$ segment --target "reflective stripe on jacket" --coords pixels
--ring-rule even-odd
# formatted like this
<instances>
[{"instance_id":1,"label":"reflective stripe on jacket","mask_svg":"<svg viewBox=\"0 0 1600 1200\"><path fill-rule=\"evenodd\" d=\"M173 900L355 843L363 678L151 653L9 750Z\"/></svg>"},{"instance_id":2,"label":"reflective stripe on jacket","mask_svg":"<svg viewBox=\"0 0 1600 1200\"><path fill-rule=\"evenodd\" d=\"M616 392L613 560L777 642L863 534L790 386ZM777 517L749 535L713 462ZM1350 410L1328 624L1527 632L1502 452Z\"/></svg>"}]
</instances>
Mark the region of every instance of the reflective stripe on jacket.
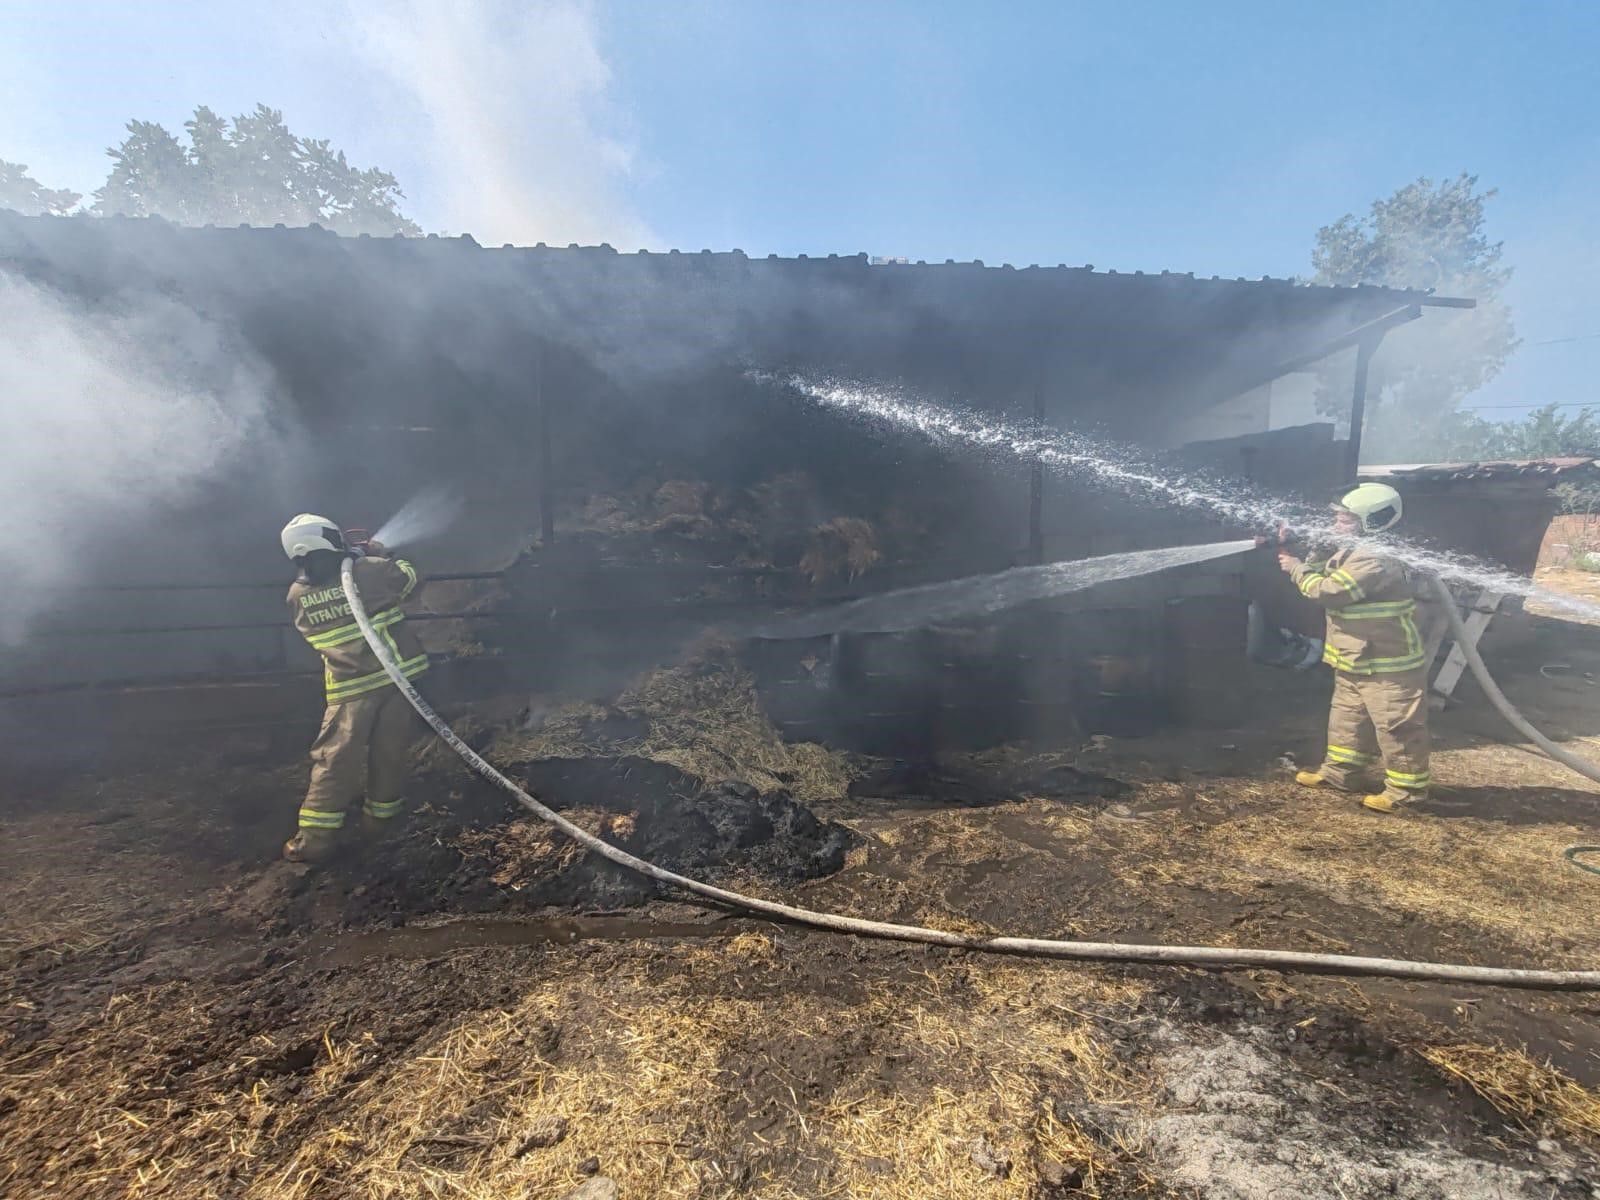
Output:
<instances>
[{"instance_id":1,"label":"reflective stripe on jacket","mask_svg":"<svg viewBox=\"0 0 1600 1200\"><path fill-rule=\"evenodd\" d=\"M1325 607L1327 625L1323 661L1337 669L1359 675L1391 674L1414 670L1425 665L1427 658L1424 640L1417 626L1415 586L1402 563L1361 545L1339 551L1324 563L1300 564L1291 575L1301 593Z\"/></svg>"},{"instance_id":2,"label":"reflective stripe on jacket","mask_svg":"<svg viewBox=\"0 0 1600 1200\"><path fill-rule=\"evenodd\" d=\"M329 704L338 703L392 684L352 616L340 583L316 584L298 580L290 587L287 598L296 628L325 660L325 695ZM428 657L407 627L400 604L417 587L418 575L406 560L365 557L354 561L355 580L371 620L408 678L421 674L428 666Z\"/></svg>"}]
</instances>

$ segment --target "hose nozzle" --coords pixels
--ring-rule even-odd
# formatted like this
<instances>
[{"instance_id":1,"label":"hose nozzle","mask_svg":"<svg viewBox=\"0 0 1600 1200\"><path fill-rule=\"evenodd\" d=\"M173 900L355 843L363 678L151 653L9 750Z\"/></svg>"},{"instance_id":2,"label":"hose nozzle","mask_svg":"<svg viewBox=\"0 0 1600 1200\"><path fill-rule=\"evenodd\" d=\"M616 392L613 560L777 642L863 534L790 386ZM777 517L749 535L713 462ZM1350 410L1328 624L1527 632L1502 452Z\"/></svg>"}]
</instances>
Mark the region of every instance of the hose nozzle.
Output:
<instances>
[{"instance_id":1,"label":"hose nozzle","mask_svg":"<svg viewBox=\"0 0 1600 1200\"><path fill-rule=\"evenodd\" d=\"M1271 533L1257 534L1254 539L1257 548L1276 547L1288 548L1303 545L1304 537L1301 531L1294 529L1284 522L1280 522L1275 531Z\"/></svg>"}]
</instances>

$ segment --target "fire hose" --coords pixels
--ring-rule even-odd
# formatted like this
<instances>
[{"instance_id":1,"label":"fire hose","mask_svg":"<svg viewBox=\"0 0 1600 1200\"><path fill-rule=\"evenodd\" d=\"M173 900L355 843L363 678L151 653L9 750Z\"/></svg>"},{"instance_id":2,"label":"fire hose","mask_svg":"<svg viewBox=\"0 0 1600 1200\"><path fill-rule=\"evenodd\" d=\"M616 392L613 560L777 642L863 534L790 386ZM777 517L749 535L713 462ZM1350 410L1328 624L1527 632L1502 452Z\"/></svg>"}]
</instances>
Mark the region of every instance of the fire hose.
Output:
<instances>
[{"instance_id":1,"label":"fire hose","mask_svg":"<svg viewBox=\"0 0 1600 1200\"><path fill-rule=\"evenodd\" d=\"M1594 782L1600 783L1600 767L1556 744L1538 730L1509 702L1488 671L1473 639L1466 630L1453 597L1442 581L1435 577L1432 586L1445 611L1456 646L1460 649L1475 678L1495 709L1519 732L1555 760ZM1600 852L1600 845L1572 845L1563 850L1562 857L1579 870L1600 876L1600 868L1582 861L1583 856Z\"/></svg>"},{"instance_id":2,"label":"fire hose","mask_svg":"<svg viewBox=\"0 0 1600 1200\"><path fill-rule=\"evenodd\" d=\"M403 674L396 658L370 621L354 580L351 560L344 561L340 580L354 618L385 672L433 731L478 773L516 800L521 806L595 854L656 881L726 905L779 920L838 933L969 950L1078 961L1105 961L1225 969L1260 968L1279 971L1383 977L1550 990L1600 990L1600 970L1584 971L1490 967L1411 961L1399 959L1245 948L1069 941L1010 936L980 936L821 912L737 893L667 870L608 843L540 802L462 741Z\"/></svg>"},{"instance_id":3,"label":"fire hose","mask_svg":"<svg viewBox=\"0 0 1600 1200\"><path fill-rule=\"evenodd\" d=\"M1592 781L1600 783L1600 767L1554 743L1537 729L1510 703L1489 673L1472 637L1465 628L1454 598L1442 581L1436 577L1432 579L1432 587L1447 616L1456 647L1460 650L1475 678L1495 709L1518 731L1552 758Z\"/></svg>"}]
</instances>

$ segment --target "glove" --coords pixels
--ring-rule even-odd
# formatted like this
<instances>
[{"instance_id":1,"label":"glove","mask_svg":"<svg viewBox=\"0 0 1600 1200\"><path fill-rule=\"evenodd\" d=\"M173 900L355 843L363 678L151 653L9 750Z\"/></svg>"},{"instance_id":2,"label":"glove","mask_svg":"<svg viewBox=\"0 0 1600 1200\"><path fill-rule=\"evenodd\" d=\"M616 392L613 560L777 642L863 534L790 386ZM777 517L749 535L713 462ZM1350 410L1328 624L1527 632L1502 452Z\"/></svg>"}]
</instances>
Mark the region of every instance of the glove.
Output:
<instances>
[{"instance_id":1,"label":"glove","mask_svg":"<svg viewBox=\"0 0 1600 1200\"><path fill-rule=\"evenodd\" d=\"M383 544L373 540L369 540L366 545L365 550L365 555L369 557L380 558L389 558L390 554L387 548Z\"/></svg>"}]
</instances>

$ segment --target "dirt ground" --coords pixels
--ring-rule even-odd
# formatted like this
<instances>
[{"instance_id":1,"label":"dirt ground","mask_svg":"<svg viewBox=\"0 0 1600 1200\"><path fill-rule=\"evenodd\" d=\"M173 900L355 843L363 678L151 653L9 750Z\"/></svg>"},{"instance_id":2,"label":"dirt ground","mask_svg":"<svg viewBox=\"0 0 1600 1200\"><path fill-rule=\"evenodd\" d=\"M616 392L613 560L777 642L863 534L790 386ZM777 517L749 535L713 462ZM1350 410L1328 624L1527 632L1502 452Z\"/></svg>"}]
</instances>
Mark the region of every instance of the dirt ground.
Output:
<instances>
[{"instance_id":1,"label":"dirt ground","mask_svg":"<svg viewBox=\"0 0 1600 1200\"><path fill-rule=\"evenodd\" d=\"M301 762L216 757L134 772L43 771L6 779L0 827L0 1196L445 1198L557 1200L580 1186L624 1197L1525 1197L1600 1198L1600 997L1322 977L1054 964L828 936L683 903L578 853L431 751L420 757L417 816L406 832L318 872L274 862L304 781ZM539 793L634 852L731 886L825 910L967 930L1366 953L1477 963L1591 967L1600 962L1600 879L1561 860L1564 846L1600 840L1600 791L1514 745L1470 689L1437 722L1439 791L1422 812L1389 819L1289 782L1289 763L1316 761L1327 680L1262 669L1250 727L1039 752L1019 748L946 761L930 772L723 737L638 700L480 741ZM1600 754L1600 630L1522 618L1495 625L1484 643L1514 700L1578 749ZM690 682L685 701L706 707L708 682Z\"/></svg>"},{"instance_id":2,"label":"dirt ground","mask_svg":"<svg viewBox=\"0 0 1600 1200\"><path fill-rule=\"evenodd\" d=\"M1600 606L1600 573L1551 564L1540 566L1534 577L1536 583L1552 591L1576 597ZM1595 623L1586 613L1557 608L1548 601L1535 600L1529 604L1530 611L1568 620Z\"/></svg>"}]
</instances>

